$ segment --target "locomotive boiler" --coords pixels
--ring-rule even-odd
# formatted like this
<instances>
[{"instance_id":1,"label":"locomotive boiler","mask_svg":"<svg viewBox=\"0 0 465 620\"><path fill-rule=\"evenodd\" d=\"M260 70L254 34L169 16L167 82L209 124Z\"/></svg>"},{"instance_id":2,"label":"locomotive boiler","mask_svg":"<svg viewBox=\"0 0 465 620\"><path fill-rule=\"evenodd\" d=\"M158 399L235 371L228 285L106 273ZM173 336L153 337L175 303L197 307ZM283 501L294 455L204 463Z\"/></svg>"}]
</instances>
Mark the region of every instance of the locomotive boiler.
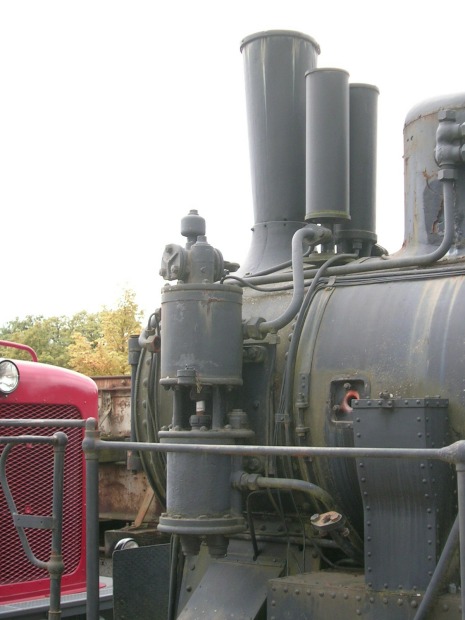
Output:
<instances>
[{"instance_id":1,"label":"locomotive boiler","mask_svg":"<svg viewBox=\"0 0 465 620\"><path fill-rule=\"evenodd\" d=\"M244 63L254 207L253 237L243 265L227 261L207 240L205 220L193 209L180 222L185 243L166 245L159 274L165 279L160 306L139 338L140 356L133 384L134 420L138 440L178 446L176 451L141 453L145 470L163 508L157 529L172 537L169 570L160 571L159 580L166 584L168 618L296 618L321 620L333 617L381 619L461 618L457 474L452 458L436 458L443 448L465 437L465 332L462 324L465 305L465 93L422 102L408 113L405 124L405 239L402 249L392 257L378 244L375 226L377 87L353 82L345 70L317 67L318 45L310 36L290 31L266 31L244 38L241 48Z\"/></svg>"}]
</instances>

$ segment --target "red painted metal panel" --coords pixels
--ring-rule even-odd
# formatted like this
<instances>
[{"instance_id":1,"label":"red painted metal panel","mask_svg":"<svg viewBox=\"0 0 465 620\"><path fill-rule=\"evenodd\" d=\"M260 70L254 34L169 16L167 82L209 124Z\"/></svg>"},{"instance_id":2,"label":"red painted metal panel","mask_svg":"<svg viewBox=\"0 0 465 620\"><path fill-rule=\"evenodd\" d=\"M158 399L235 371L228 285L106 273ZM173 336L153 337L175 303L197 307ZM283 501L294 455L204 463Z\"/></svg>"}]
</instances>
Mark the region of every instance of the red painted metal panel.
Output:
<instances>
[{"instance_id":1,"label":"red painted metal panel","mask_svg":"<svg viewBox=\"0 0 465 620\"><path fill-rule=\"evenodd\" d=\"M7 397L0 398L0 419L49 419L66 420L98 418L98 402L96 385L91 379L70 371L38 363L16 361L20 371L20 384L17 390ZM62 584L63 594L85 590L85 510L84 459L81 447L83 435L82 429L60 428L57 421L57 427L40 428L36 427L0 427L0 435L51 435L58 430L63 430L69 438L65 453L63 533L63 556L65 568ZM22 514L51 515L52 508L53 452L51 447L28 444L13 447L8 457L6 470L7 478L18 512ZM0 527L2 548L0 555L0 603L12 602L49 594L49 581L47 572L32 565L25 556L4 497L0 492ZM51 547L51 531L28 529L27 535L33 553L41 560L48 560Z\"/></svg>"}]
</instances>

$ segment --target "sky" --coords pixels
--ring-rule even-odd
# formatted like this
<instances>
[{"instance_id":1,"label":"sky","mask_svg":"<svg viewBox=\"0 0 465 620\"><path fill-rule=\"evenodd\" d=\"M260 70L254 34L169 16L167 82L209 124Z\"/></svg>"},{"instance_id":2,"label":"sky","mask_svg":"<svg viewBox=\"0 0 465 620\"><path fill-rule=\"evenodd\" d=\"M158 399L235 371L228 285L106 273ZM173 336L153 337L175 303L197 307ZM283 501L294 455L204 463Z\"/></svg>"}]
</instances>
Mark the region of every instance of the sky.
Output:
<instances>
[{"instance_id":1,"label":"sky","mask_svg":"<svg viewBox=\"0 0 465 620\"><path fill-rule=\"evenodd\" d=\"M351 81L373 84L379 88L378 125L377 241L392 253L400 248L403 238L403 122L409 110L422 100L465 90L462 35L463 2L450 0L443 10L437 2L374 3L370 1L230 0L171 1L115 0L1 0L0 5L0 197L3 287L0 308L0 324L29 315L70 316L81 310L92 312L115 306L124 289L133 289L140 308L147 317L158 305L163 281L158 274L164 245L185 242L180 235L180 219L195 208L207 221L207 238L229 261L242 262L249 246L253 218L241 40L252 33L272 29L296 30L313 37L322 47L317 66L347 69Z\"/></svg>"}]
</instances>

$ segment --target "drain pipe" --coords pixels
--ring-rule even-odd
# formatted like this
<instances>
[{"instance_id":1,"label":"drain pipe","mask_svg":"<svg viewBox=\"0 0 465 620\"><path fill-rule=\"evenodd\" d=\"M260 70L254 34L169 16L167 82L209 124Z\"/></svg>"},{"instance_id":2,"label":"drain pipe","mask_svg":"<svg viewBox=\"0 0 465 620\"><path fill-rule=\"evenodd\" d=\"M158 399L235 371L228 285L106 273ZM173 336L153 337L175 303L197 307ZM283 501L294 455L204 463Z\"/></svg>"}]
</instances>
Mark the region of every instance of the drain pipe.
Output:
<instances>
[{"instance_id":1,"label":"drain pipe","mask_svg":"<svg viewBox=\"0 0 465 620\"><path fill-rule=\"evenodd\" d=\"M293 235L292 242L292 261L293 283L293 295L290 303L286 310L278 317L269 321L264 321L260 323L259 328L260 337L264 337L269 332L275 332L290 323L300 309L304 296L305 284L303 262L302 264L303 246L303 241L306 240L313 246L324 244L332 238L331 230L315 224L309 224L299 230ZM256 333L248 335L256 337ZM247 332L247 323L244 328Z\"/></svg>"}]
</instances>

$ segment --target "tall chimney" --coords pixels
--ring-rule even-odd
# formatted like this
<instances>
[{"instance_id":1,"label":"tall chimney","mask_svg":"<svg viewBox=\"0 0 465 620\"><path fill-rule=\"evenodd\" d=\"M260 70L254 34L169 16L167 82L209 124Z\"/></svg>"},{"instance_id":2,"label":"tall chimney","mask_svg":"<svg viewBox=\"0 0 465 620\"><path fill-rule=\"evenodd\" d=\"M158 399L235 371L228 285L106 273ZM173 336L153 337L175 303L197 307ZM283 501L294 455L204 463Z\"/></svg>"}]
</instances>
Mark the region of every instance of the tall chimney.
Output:
<instances>
[{"instance_id":1,"label":"tall chimney","mask_svg":"<svg viewBox=\"0 0 465 620\"><path fill-rule=\"evenodd\" d=\"M241 275L251 275L291 259L291 242L293 234L304 225L306 181L305 162L305 122L306 118L305 93L305 74L316 67L316 60L320 50L314 39L297 31L273 30L253 34L243 40L241 46L244 62L254 213L253 237L248 255L241 269Z\"/></svg>"}]
</instances>

